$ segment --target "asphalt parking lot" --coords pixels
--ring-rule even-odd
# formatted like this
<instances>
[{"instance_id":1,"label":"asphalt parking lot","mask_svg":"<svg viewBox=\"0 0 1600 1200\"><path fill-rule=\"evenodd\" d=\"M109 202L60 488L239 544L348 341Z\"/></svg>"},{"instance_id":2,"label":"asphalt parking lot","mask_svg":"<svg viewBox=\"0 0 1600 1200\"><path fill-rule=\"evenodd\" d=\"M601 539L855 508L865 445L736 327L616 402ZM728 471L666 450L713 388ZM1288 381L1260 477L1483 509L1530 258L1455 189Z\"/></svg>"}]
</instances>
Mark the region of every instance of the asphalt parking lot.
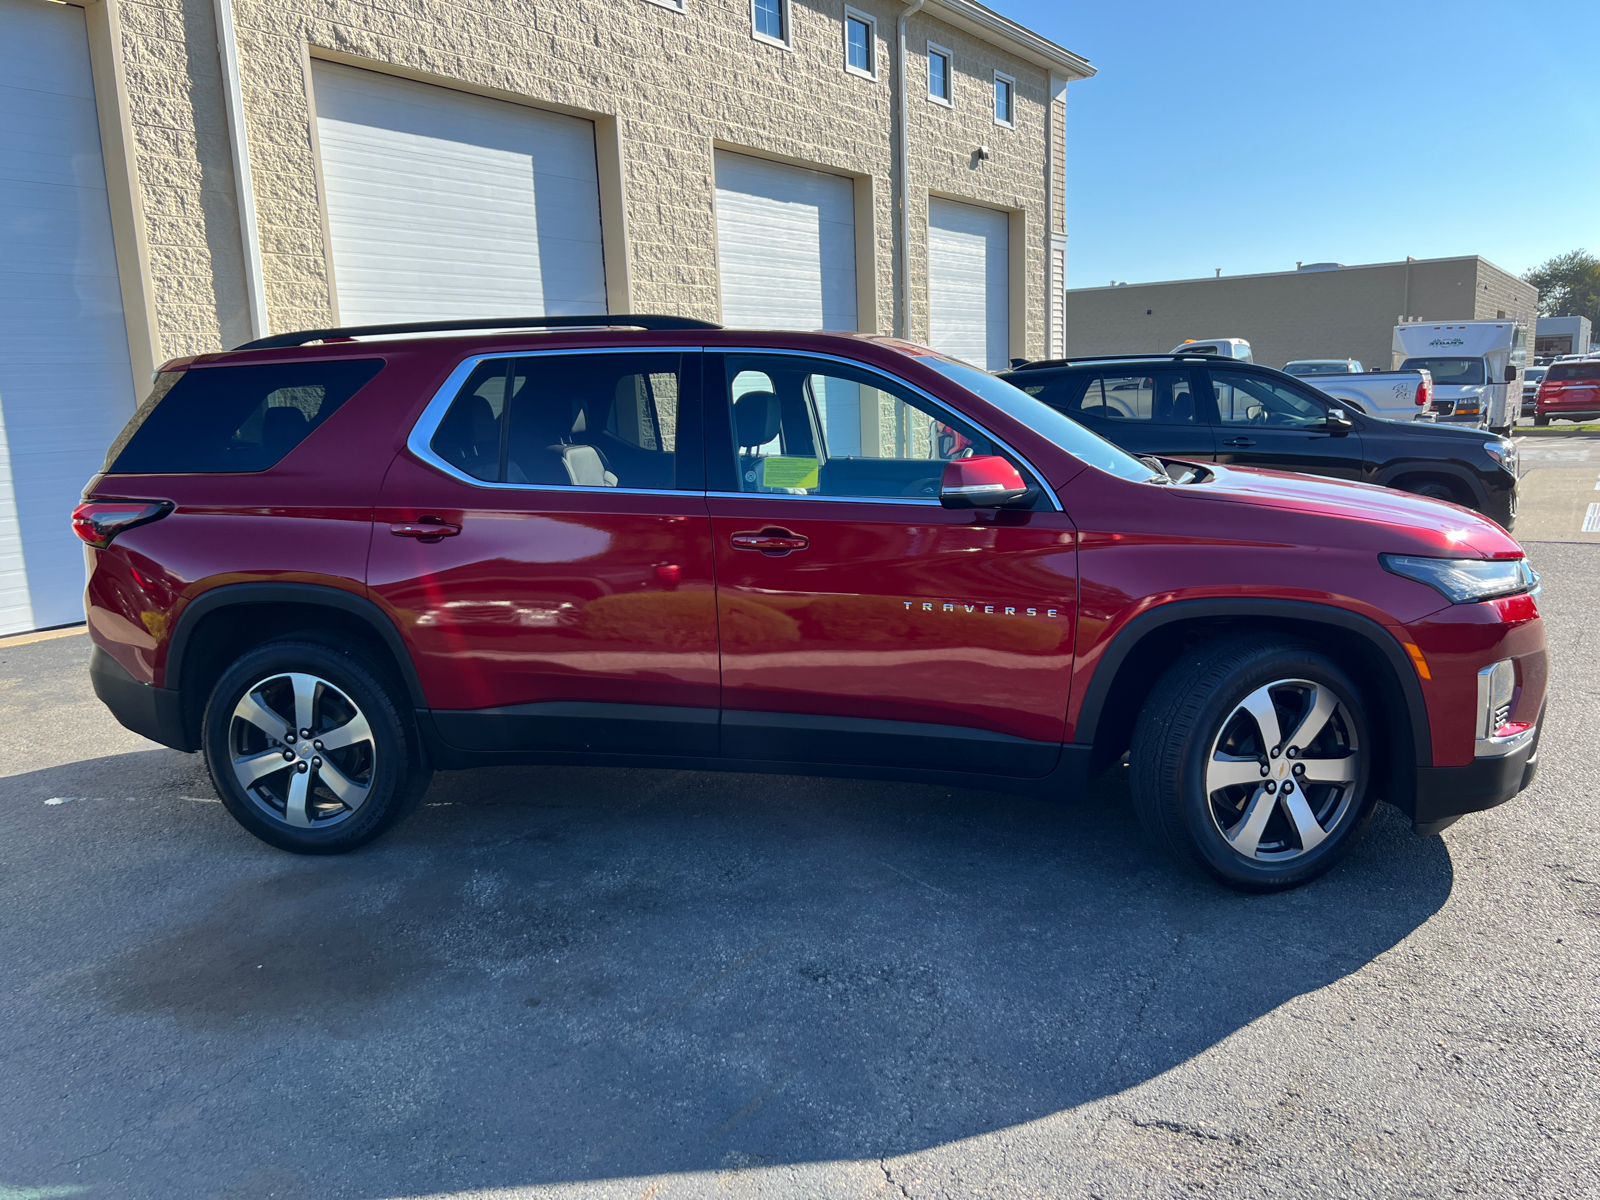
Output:
<instances>
[{"instance_id":1,"label":"asphalt parking lot","mask_svg":"<svg viewBox=\"0 0 1600 1200\"><path fill-rule=\"evenodd\" d=\"M0 1200L70 1197L257 1198L812 1196L1589 1196L1600 1194L1597 1066L1600 893L1595 717L1600 701L1600 547L1531 542L1554 651L1553 686L1538 783L1513 803L1420 840L1386 807L1351 860L1326 879L1283 897L1241 897L1177 872L1145 845L1116 774L1084 798L1056 805L916 785L623 770L523 769L439 776L418 817L375 845L343 859L295 859L247 836L216 803L199 761L121 731L89 692L83 635L0 646L0 988Z\"/></svg>"}]
</instances>

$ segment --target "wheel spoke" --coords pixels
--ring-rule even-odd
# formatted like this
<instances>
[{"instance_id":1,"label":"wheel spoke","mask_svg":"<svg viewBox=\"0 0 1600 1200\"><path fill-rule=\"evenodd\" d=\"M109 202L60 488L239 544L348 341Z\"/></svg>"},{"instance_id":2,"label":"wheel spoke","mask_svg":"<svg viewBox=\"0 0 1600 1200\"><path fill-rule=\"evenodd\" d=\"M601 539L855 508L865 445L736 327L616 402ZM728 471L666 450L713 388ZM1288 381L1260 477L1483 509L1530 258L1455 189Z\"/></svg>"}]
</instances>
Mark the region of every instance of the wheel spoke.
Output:
<instances>
[{"instance_id":1,"label":"wheel spoke","mask_svg":"<svg viewBox=\"0 0 1600 1200\"><path fill-rule=\"evenodd\" d=\"M1301 790L1297 788L1287 796L1280 796L1286 812L1295 827L1301 843L1302 852L1311 851L1326 838L1327 834L1312 813Z\"/></svg>"},{"instance_id":2,"label":"wheel spoke","mask_svg":"<svg viewBox=\"0 0 1600 1200\"><path fill-rule=\"evenodd\" d=\"M314 731L316 692L320 681L314 676L292 672L289 676L293 688L295 704L295 718L297 729Z\"/></svg>"},{"instance_id":3,"label":"wheel spoke","mask_svg":"<svg viewBox=\"0 0 1600 1200\"><path fill-rule=\"evenodd\" d=\"M1305 717L1288 737L1287 744L1302 749L1313 742L1327 724L1335 709L1337 701L1328 688L1317 686L1313 689L1311 705Z\"/></svg>"},{"instance_id":4,"label":"wheel spoke","mask_svg":"<svg viewBox=\"0 0 1600 1200\"><path fill-rule=\"evenodd\" d=\"M1239 708L1250 713L1257 725L1263 744L1263 750L1267 752L1280 745L1282 740L1277 714L1268 687L1262 687L1253 692L1241 701Z\"/></svg>"},{"instance_id":5,"label":"wheel spoke","mask_svg":"<svg viewBox=\"0 0 1600 1200\"><path fill-rule=\"evenodd\" d=\"M1357 760L1354 754L1341 758L1301 758L1300 763L1306 768L1302 777L1305 782L1326 783L1352 783L1357 777Z\"/></svg>"},{"instance_id":6,"label":"wheel spoke","mask_svg":"<svg viewBox=\"0 0 1600 1200\"><path fill-rule=\"evenodd\" d=\"M352 811L359 807L368 795L370 785L360 785L349 778L325 757L318 773L323 783Z\"/></svg>"},{"instance_id":7,"label":"wheel spoke","mask_svg":"<svg viewBox=\"0 0 1600 1200\"><path fill-rule=\"evenodd\" d=\"M311 823L307 810L307 800L309 789L309 774L296 771L291 778L286 800L285 817L288 824L295 827L308 828Z\"/></svg>"},{"instance_id":8,"label":"wheel spoke","mask_svg":"<svg viewBox=\"0 0 1600 1200\"><path fill-rule=\"evenodd\" d=\"M1261 760L1254 758L1242 758L1220 753L1215 754L1207 767L1206 782L1207 794L1211 795L1227 787L1261 783L1262 774Z\"/></svg>"},{"instance_id":9,"label":"wheel spoke","mask_svg":"<svg viewBox=\"0 0 1600 1200\"><path fill-rule=\"evenodd\" d=\"M372 733L364 715L358 712L349 721L316 737L325 750L341 749L358 743L372 740Z\"/></svg>"},{"instance_id":10,"label":"wheel spoke","mask_svg":"<svg viewBox=\"0 0 1600 1200\"><path fill-rule=\"evenodd\" d=\"M235 719L243 720L255 726L270 737L282 741L288 731L287 726L283 719L264 705L255 690L251 690L241 698L234 711Z\"/></svg>"},{"instance_id":11,"label":"wheel spoke","mask_svg":"<svg viewBox=\"0 0 1600 1200\"><path fill-rule=\"evenodd\" d=\"M232 764L236 777L242 785L247 787L269 774L292 767L292 762L284 759L282 750L270 750L261 753L234 759Z\"/></svg>"},{"instance_id":12,"label":"wheel spoke","mask_svg":"<svg viewBox=\"0 0 1600 1200\"><path fill-rule=\"evenodd\" d=\"M1249 805L1242 819L1226 837L1232 847L1247 857L1254 857L1264 829L1274 809L1275 797L1267 793L1264 788L1258 787L1250 800Z\"/></svg>"}]
</instances>

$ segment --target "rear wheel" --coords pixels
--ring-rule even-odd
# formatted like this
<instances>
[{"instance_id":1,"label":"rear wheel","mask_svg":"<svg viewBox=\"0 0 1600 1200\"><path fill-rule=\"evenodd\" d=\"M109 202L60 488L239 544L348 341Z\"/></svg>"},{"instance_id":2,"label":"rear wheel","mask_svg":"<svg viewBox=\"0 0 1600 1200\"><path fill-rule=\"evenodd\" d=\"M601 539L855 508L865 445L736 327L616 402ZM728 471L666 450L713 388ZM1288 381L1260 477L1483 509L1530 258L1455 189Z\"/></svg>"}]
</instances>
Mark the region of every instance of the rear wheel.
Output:
<instances>
[{"instance_id":1,"label":"rear wheel","mask_svg":"<svg viewBox=\"0 0 1600 1200\"><path fill-rule=\"evenodd\" d=\"M1293 642L1240 639L1201 647L1180 659L1156 685L1139 718L1129 756L1134 807L1149 834L1173 856L1239 891L1266 892L1295 887L1326 872L1348 853L1371 817L1375 801L1369 782L1371 747L1364 707L1355 686L1333 661L1310 646Z\"/></svg>"},{"instance_id":2,"label":"rear wheel","mask_svg":"<svg viewBox=\"0 0 1600 1200\"><path fill-rule=\"evenodd\" d=\"M1421 479L1402 483L1401 489L1417 495L1453 503L1460 503L1454 488L1446 482L1435 479Z\"/></svg>"},{"instance_id":3,"label":"rear wheel","mask_svg":"<svg viewBox=\"0 0 1600 1200\"><path fill-rule=\"evenodd\" d=\"M1548 427L1550 419L1547 415L1536 413L1534 417L1534 423L1536 427Z\"/></svg>"},{"instance_id":4,"label":"rear wheel","mask_svg":"<svg viewBox=\"0 0 1600 1200\"><path fill-rule=\"evenodd\" d=\"M346 852L376 837L410 810L430 781L397 688L375 666L350 653L316 641L294 639L272 642L243 656L226 671L213 690L205 714L203 740L206 761L219 796L232 815L253 834L279 848L310 855Z\"/></svg>"}]
</instances>

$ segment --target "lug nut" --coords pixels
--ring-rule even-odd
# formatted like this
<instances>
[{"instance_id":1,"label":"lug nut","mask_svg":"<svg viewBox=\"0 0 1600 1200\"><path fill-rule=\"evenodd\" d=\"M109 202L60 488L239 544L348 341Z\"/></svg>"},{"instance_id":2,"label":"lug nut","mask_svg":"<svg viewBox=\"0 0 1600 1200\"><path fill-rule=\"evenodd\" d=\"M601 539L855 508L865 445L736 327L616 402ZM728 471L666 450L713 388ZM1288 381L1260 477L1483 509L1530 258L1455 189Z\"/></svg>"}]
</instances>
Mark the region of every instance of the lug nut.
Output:
<instances>
[{"instance_id":1,"label":"lug nut","mask_svg":"<svg viewBox=\"0 0 1600 1200\"><path fill-rule=\"evenodd\" d=\"M285 749L282 753L283 758L287 761L294 761L296 756L293 750Z\"/></svg>"},{"instance_id":2,"label":"lug nut","mask_svg":"<svg viewBox=\"0 0 1600 1200\"><path fill-rule=\"evenodd\" d=\"M300 736L303 738L307 738L311 737L311 730L307 729L302 729L300 732Z\"/></svg>"},{"instance_id":3,"label":"lug nut","mask_svg":"<svg viewBox=\"0 0 1600 1200\"><path fill-rule=\"evenodd\" d=\"M1261 776L1265 777L1269 775L1271 769L1269 765L1262 763L1260 769Z\"/></svg>"},{"instance_id":4,"label":"lug nut","mask_svg":"<svg viewBox=\"0 0 1600 1200\"><path fill-rule=\"evenodd\" d=\"M285 734L283 741L287 744L293 744L296 740L296 736L292 731Z\"/></svg>"},{"instance_id":5,"label":"lug nut","mask_svg":"<svg viewBox=\"0 0 1600 1200\"><path fill-rule=\"evenodd\" d=\"M323 760L319 757L314 757L311 761L311 765L317 768L321 768L323 764Z\"/></svg>"},{"instance_id":6,"label":"lug nut","mask_svg":"<svg viewBox=\"0 0 1600 1200\"><path fill-rule=\"evenodd\" d=\"M1297 776L1303 776L1305 772L1305 768L1303 763L1296 763L1294 767L1294 774Z\"/></svg>"},{"instance_id":7,"label":"lug nut","mask_svg":"<svg viewBox=\"0 0 1600 1200\"><path fill-rule=\"evenodd\" d=\"M313 743L314 750L321 751L325 748L323 744L320 740L315 740Z\"/></svg>"},{"instance_id":8,"label":"lug nut","mask_svg":"<svg viewBox=\"0 0 1600 1200\"><path fill-rule=\"evenodd\" d=\"M1298 751L1296 747L1292 746L1287 749L1286 754L1288 758L1292 759L1297 757Z\"/></svg>"},{"instance_id":9,"label":"lug nut","mask_svg":"<svg viewBox=\"0 0 1600 1200\"><path fill-rule=\"evenodd\" d=\"M1276 783L1272 781L1268 781L1264 786L1266 791L1270 794L1277 792L1277 787Z\"/></svg>"},{"instance_id":10,"label":"lug nut","mask_svg":"<svg viewBox=\"0 0 1600 1200\"><path fill-rule=\"evenodd\" d=\"M297 764L296 769L298 773L305 773L309 770L308 766L304 761Z\"/></svg>"},{"instance_id":11,"label":"lug nut","mask_svg":"<svg viewBox=\"0 0 1600 1200\"><path fill-rule=\"evenodd\" d=\"M1282 786L1282 792L1286 795L1291 794L1294 790L1293 782L1285 781Z\"/></svg>"}]
</instances>

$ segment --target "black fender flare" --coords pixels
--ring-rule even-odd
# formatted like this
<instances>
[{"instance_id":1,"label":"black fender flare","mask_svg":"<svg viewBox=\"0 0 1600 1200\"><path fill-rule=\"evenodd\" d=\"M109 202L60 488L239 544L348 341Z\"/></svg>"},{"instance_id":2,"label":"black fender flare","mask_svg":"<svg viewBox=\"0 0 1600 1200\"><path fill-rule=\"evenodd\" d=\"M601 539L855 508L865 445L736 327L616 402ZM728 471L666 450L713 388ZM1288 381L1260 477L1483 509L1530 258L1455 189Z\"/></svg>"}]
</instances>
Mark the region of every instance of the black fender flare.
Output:
<instances>
[{"instance_id":1,"label":"black fender flare","mask_svg":"<svg viewBox=\"0 0 1600 1200\"><path fill-rule=\"evenodd\" d=\"M1103 709L1122 664L1142 639L1157 629L1174 622L1210 618L1274 618L1335 627L1359 635L1387 659L1398 681L1409 715L1417 767L1431 766L1431 733L1425 702L1412 662L1402 646L1388 630L1372 619L1334 606L1311 602L1257 598L1177 600L1161 604L1133 618L1116 634L1091 675L1074 733L1074 744L1092 746Z\"/></svg>"},{"instance_id":2,"label":"black fender flare","mask_svg":"<svg viewBox=\"0 0 1600 1200\"><path fill-rule=\"evenodd\" d=\"M1424 475L1447 476L1465 485L1473 498L1475 507L1482 511L1490 504L1488 492L1482 482L1472 470L1453 462L1417 459L1384 468L1372 481L1379 486L1393 487L1393 480L1412 474Z\"/></svg>"},{"instance_id":3,"label":"black fender flare","mask_svg":"<svg viewBox=\"0 0 1600 1200\"><path fill-rule=\"evenodd\" d=\"M181 685L185 651L196 628L207 617L223 609L242 606L293 604L327 608L354 616L372 629L388 648L415 708L427 708L426 698L409 651L394 621L374 602L358 594L330 585L285 582L251 582L217 586L192 600L181 611L174 626L167 653L164 680L169 688Z\"/></svg>"}]
</instances>

